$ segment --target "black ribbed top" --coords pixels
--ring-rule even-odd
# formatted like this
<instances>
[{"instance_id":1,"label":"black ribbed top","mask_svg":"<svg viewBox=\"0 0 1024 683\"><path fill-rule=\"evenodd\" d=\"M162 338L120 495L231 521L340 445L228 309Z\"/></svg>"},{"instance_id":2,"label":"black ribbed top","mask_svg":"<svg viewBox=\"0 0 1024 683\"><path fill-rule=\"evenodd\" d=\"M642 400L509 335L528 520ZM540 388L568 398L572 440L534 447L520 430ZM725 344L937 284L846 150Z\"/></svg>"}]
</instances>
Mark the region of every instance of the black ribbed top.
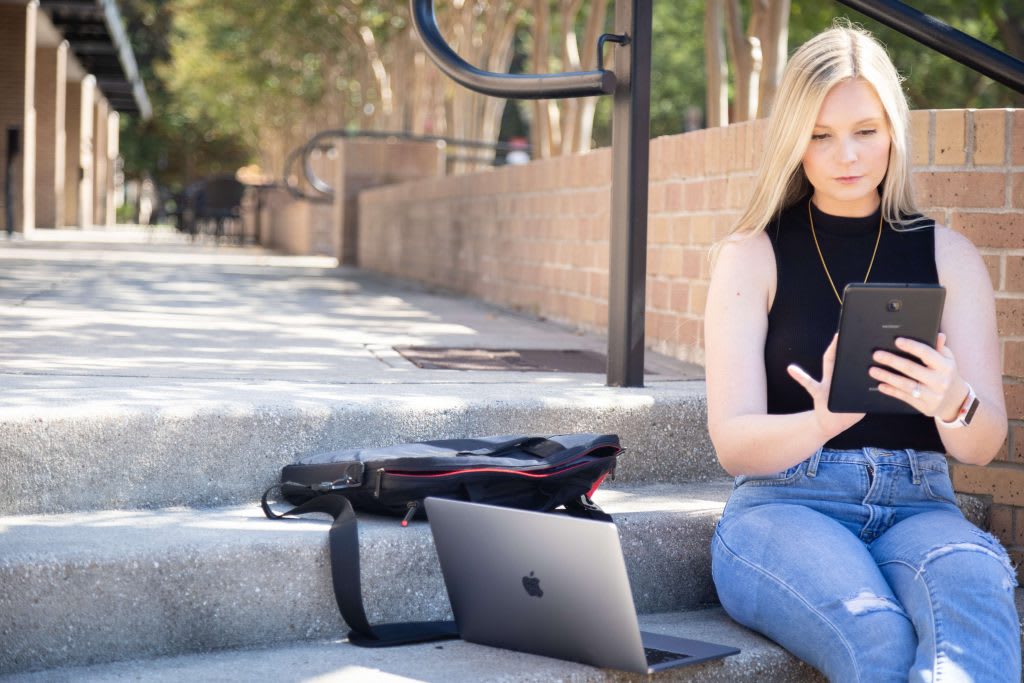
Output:
<instances>
[{"instance_id":1,"label":"black ribbed top","mask_svg":"<svg viewBox=\"0 0 1024 683\"><path fill-rule=\"evenodd\" d=\"M794 361L816 378L821 378L821 357L837 328L841 307L828 281L813 240L807 211L808 197L783 212L767 229L775 254L777 273L777 291L769 314L765 353L768 413L785 414L813 409L811 397L785 370ZM815 230L824 259L841 297L845 284L863 281L875 246L881 209L870 216L856 218L832 216L820 211L811 204ZM912 231L894 231L887 221L884 225L869 283L938 283L934 254L934 222L915 215L925 227ZM827 443L828 448L854 448L869 447L944 451L933 419L922 415L868 415L860 422Z\"/></svg>"}]
</instances>

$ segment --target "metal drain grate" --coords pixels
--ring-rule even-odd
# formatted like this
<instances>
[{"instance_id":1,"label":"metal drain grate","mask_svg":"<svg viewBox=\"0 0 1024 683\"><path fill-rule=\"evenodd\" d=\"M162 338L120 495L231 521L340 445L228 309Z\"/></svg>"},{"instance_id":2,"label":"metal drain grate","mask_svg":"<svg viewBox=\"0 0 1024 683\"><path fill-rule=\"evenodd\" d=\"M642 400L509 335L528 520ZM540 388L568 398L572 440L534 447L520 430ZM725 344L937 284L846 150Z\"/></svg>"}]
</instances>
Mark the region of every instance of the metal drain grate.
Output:
<instances>
[{"instance_id":1,"label":"metal drain grate","mask_svg":"<svg viewBox=\"0 0 1024 683\"><path fill-rule=\"evenodd\" d=\"M606 355L594 351L547 349L490 349L423 347L393 347L396 351L419 368L430 369L493 371L534 371L605 374L607 367Z\"/></svg>"}]
</instances>

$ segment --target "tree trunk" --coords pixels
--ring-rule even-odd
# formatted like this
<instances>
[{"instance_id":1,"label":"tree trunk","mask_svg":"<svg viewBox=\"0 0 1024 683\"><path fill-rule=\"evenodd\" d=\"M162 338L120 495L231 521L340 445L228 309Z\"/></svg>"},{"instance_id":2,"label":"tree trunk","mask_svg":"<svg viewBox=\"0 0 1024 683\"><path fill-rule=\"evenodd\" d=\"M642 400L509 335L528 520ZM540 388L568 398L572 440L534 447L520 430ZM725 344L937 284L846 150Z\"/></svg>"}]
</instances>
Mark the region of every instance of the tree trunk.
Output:
<instances>
[{"instance_id":1,"label":"tree trunk","mask_svg":"<svg viewBox=\"0 0 1024 683\"><path fill-rule=\"evenodd\" d=\"M372 31L369 27L363 25L360 29L360 36L366 49L367 58L378 89L379 115L375 116L370 113L369 117L371 126L377 129L386 129L386 125L393 112L393 97L389 75L383 64L376 46L376 41Z\"/></svg>"},{"instance_id":2,"label":"tree trunk","mask_svg":"<svg viewBox=\"0 0 1024 683\"><path fill-rule=\"evenodd\" d=\"M584 44L585 48L581 58L581 70L588 71L596 69L597 63L597 45L599 36L603 33L607 15L607 2L603 0L596 0L591 4L584 35ZM593 96L576 100L579 104L575 129L575 139L571 151L578 153L588 152L591 148L594 119L598 98Z\"/></svg>"},{"instance_id":3,"label":"tree trunk","mask_svg":"<svg viewBox=\"0 0 1024 683\"><path fill-rule=\"evenodd\" d=\"M707 127L717 127L728 125L728 75L723 34L723 0L707 0L705 10L705 56L707 79Z\"/></svg>"},{"instance_id":4,"label":"tree trunk","mask_svg":"<svg viewBox=\"0 0 1024 683\"><path fill-rule=\"evenodd\" d=\"M549 60L549 15L548 0L534 0L534 25L533 29L534 39L534 73L546 73ZM548 158L552 154L550 122L548 111L549 100L535 100L533 108L533 124L531 128L531 143L534 158Z\"/></svg>"},{"instance_id":5,"label":"tree trunk","mask_svg":"<svg viewBox=\"0 0 1024 683\"><path fill-rule=\"evenodd\" d=\"M1000 35L1006 48L1007 53L1020 59L1024 59L1024 7L1019 0L1006 0L1003 5L1004 17L998 12L996 12L995 22ZM1016 108L1024 108L1024 93L1011 91L1012 104Z\"/></svg>"},{"instance_id":6,"label":"tree trunk","mask_svg":"<svg viewBox=\"0 0 1024 683\"><path fill-rule=\"evenodd\" d=\"M760 87L757 110L757 118L766 117L771 110L788 56L788 26L790 15L790 0L770 0L761 31L761 44L764 61L760 77Z\"/></svg>"},{"instance_id":7,"label":"tree trunk","mask_svg":"<svg viewBox=\"0 0 1024 683\"><path fill-rule=\"evenodd\" d=\"M757 36L765 10L764 4L768 0L754 0L748 30L744 33L742 25L742 15L739 0L726 0L726 12L727 44L734 66L735 97L733 120L738 121L748 121L756 116L761 64L762 60L760 42Z\"/></svg>"}]
</instances>

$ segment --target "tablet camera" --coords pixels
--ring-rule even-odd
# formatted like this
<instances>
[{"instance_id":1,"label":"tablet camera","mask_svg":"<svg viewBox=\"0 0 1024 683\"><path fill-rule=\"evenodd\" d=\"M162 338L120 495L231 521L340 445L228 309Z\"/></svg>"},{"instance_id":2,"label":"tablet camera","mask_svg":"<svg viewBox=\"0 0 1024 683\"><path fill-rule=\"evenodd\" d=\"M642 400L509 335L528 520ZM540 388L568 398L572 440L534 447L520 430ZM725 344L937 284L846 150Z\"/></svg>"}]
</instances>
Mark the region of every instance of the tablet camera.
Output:
<instances>
[{"instance_id":1,"label":"tablet camera","mask_svg":"<svg viewBox=\"0 0 1024 683\"><path fill-rule=\"evenodd\" d=\"M888 302L886 307L887 311L891 313L895 313L900 311L902 307L902 301L898 299L893 299Z\"/></svg>"}]
</instances>

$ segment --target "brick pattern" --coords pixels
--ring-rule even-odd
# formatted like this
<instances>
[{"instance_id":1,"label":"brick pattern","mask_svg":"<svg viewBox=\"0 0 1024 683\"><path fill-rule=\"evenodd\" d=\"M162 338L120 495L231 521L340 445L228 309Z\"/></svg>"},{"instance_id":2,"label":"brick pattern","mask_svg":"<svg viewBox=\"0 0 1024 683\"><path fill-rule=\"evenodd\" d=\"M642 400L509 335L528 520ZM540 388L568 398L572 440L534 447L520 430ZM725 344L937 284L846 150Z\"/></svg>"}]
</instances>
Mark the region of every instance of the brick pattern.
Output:
<instances>
[{"instance_id":1,"label":"brick pattern","mask_svg":"<svg viewBox=\"0 0 1024 683\"><path fill-rule=\"evenodd\" d=\"M105 151L107 162L105 180L105 184L102 190L105 206L104 217L106 226L113 226L116 222L116 208L115 175L117 168L117 160L119 151L120 115L109 106L106 118Z\"/></svg>"},{"instance_id":2,"label":"brick pattern","mask_svg":"<svg viewBox=\"0 0 1024 683\"><path fill-rule=\"evenodd\" d=\"M63 188L63 176L58 184L57 172L62 146L57 142L64 129L64 98L65 84L62 80L63 69L61 63L66 57L66 47L40 47L36 53L35 99L37 120L36 137L36 164L35 185L36 225L42 227L54 227L58 224L57 209L63 202L62 191L58 197L58 188Z\"/></svg>"},{"instance_id":3,"label":"brick pattern","mask_svg":"<svg viewBox=\"0 0 1024 683\"><path fill-rule=\"evenodd\" d=\"M362 267L468 294L599 333L606 330L607 316L610 150L602 149L583 155L533 162L528 165L369 190L360 195L359 263ZM913 111L912 159L918 204L929 215L969 237L977 245L987 265L996 295L1010 434L995 463L984 469L954 464L952 471L957 490L993 497L993 529L1016 557L1024 558L1024 110ZM703 362L703 314L709 279L708 246L728 232L750 191L761 150L765 122L759 121L659 138L650 143L650 164L646 339L650 348L693 362Z\"/></svg>"},{"instance_id":4,"label":"brick pattern","mask_svg":"<svg viewBox=\"0 0 1024 683\"><path fill-rule=\"evenodd\" d=\"M107 212L106 195L108 183L108 176L112 171L110 167L108 156L108 130L107 119L109 111L109 104L97 87L95 94L93 120L93 154L92 158L94 170L93 179L93 206L92 223L99 226L107 225Z\"/></svg>"},{"instance_id":5,"label":"brick pattern","mask_svg":"<svg viewBox=\"0 0 1024 683\"><path fill-rule=\"evenodd\" d=\"M7 130L11 127L18 127L24 135L26 94L25 89L27 8L23 5L0 3L0 228L6 229L6 217L7 211L5 194L2 190L7 180L6 160L8 155L7 142ZM14 197L21 197L21 185L24 175L23 164L17 164L13 170ZM15 229L20 230L23 208L20 201L15 200Z\"/></svg>"},{"instance_id":6,"label":"brick pattern","mask_svg":"<svg viewBox=\"0 0 1024 683\"><path fill-rule=\"evenodd\" d=\"M14 204L14 230L28 232L37 227L58 227L69 225L113 224L115 216L114 170L118 153L119 127L117 115L96 88L94 77L88 74L80 84L67 82L69 50L66 42L44 46L36 43L39 6L37 2L0 2L0 228L6 227L6 198L2 190L6 182L7 130L14 127L20 131L20 153L11 175Z\"/></svg>"},{"instance_id":7,"label":"brick pattern","mask_svg":"<svg viewBox=\"0 0 1024 683\"><path fill-rule=\"evenodd\" d=\"M79 227L86 228L94 224L93 209L95 161L94 134L95 105L97 93L95 78L90 74L84 78L81 85L81 93L79 113L79 172L77 177L78 191L78 201L76 209L76 223Z\"/></svg>"},{"instance_id":8,"label":"brick pattern","mask_svg":"<svg viewBox=\"0 0 1024 683\"><path fill-rule=\"evenodd\" d=\"M68 81L66 91L65 125L64 202L64 210L57 227L61 227L78 224L78 211L81 143L80 134L81 125L82 81Z\"/></svg>"}]
</instances>

